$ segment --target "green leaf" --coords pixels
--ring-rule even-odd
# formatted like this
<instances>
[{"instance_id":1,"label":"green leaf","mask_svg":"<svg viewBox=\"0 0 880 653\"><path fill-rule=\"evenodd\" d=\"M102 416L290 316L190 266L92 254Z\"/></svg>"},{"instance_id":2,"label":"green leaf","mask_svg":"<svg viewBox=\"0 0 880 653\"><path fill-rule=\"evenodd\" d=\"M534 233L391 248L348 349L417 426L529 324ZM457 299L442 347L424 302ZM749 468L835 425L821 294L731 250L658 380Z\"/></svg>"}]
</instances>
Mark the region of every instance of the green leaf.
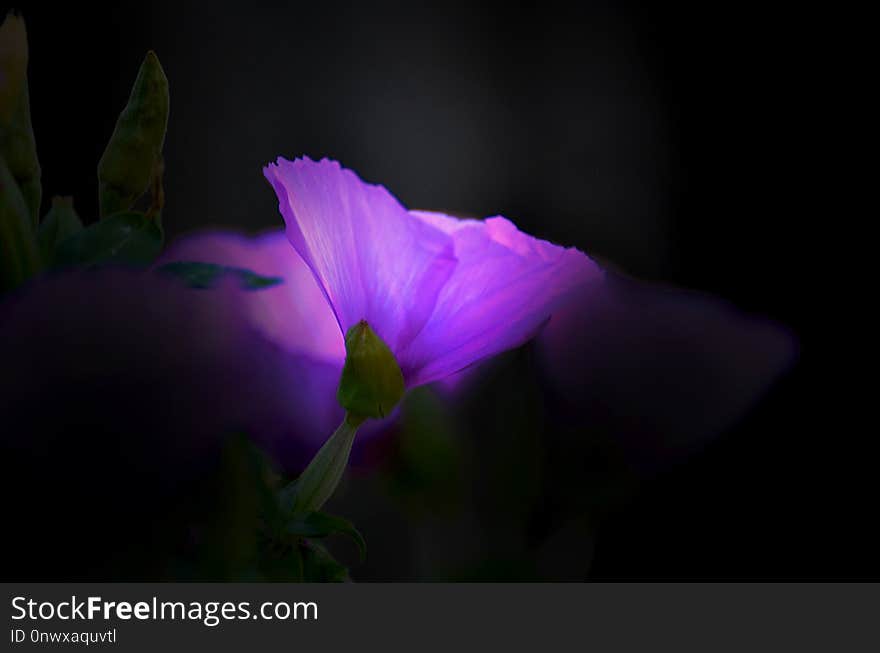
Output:
<instances>
[{"instance_id":1,"label":"green leaf","mask_svg":"<svg viewBox=\"0 0 880 653\"><path fill-rule=\"evenodd\" d=\"M137 212L127 212L114 215L95 223L67 238L58 247L55 258L56 266L91 266L99 264L114 263L137 265L145 265L153 262L161 250L163 242L162 230L156 222Z\"/></svg>"},{"instance_id":2,"label":"green leaf","mask_svg":"<svg viewBox=\"0 0 880 653\"><path fill-rule=\"evenodd\" d=\"M302 546L303 578L304 582L346 582L350 580L347 569L337 561L333 557L327 549L318 543L314 542L304 542Z\"/></svg>"},{"instance_id":3,"label":"green leaf","mask_svg":"<svg viewBox=\"0 0 880 653\"><path fill-rule=\"evenodd\" d=\"M236 276L239 280L243 290L258 290L274 286L284 282L281 277L271 277L263 276L246 269L226 266L211 263L180 261L165 264L157 268L158 271L178 278L191 288L202 289L209 289L214 287L225 275L230 274Z\"/></svg>"},{"instance_id":4,"label":"green leaf","mask_svg":"<svg viewBox=\"0 0 880 653\"><path fill-rule=\"evenodd\" d=\"M190 503L182 506L179 513L186 526L195 536L188 552L184 550L180 560L190 566L189 573L177 579L226 581L251 580L302 580L302 565L297 543L291 542L289 537L275 537L281 533L285 519L280 513L277 503L278 477L270 459L242 433L231 433L225 437L214 468L199 480L199 487Z\"/></svg>"},{"instance_id":5,"label":"green leaf","mask_svg":"<svg viewBox=\"0 0 880 653\"><path fill-rule=\"evenodd\" d=\"M279 277L271 277L263 276L246 269L238 268L230 268L230 271L235 273L239 276L243 288L249 290L257 290L274 286L283 283L283 278Z\"/></svg>"},{"instance_id":6,"label":"green leaf","mask_svg":"<svg viewBox=\"0 0 880 653\"><path fill-rule=\"evenodd\" d=\"M287 534L311 538L320 538L335 534L347 535L352 538L358 547L362 562L366 555L366 542L361 534L352 523L341 517L329 515L321 512L312 512L302 515L296 515L286 526Z\"/></svg>"},{"instance_id":7,"label":"green leaf","mask_svg":"<svg viewBox=\"0 0 880 653\"><path fill-rule=\"evenodd\" d=\"M466 481L463 470L467 469L465 442L448 403L429 387L422 386L407 393L402 406L395 454L387 459L385 469L389 492L404 505L413 516L432 514L452 516L464 506Z\"/></svg>"},{"instance_id":8,"label":"green leaf","mask_svg":"<svg viewBox=\"0 0 880 653\"><path fill-rule=\"evenodd\" d=\"M127 104L119 117L112 135L98 165L99 194L100 214L102 218L120 211L127 211L145 193L155 176L161 157L167 125L169 109L169 94L168 81L155 53L149 51L140 68Z\"/></svg>"},{"instance_id":9,"label":"green leaf","mask_svg":"<svg viewBox=\"0 0 880 653\"><path fill-rule=\"evenodd\" d=\"M264 473L258 453L250 442L241 434L235 434L228 438L222 451L219 469L219 482L213 492L214 507L218 508L214 515L214 521L207 523L202 561L212 561L217 571L222 570L222 577L229 578L256 559L258 552L258 527L260 515L262 477Z\"/></svg>"},{"instance_id":10,"label":"green leaf","mask_svg":"<svg viewBox=\"0 0 880 653\"><path fill-rule=\"evenodd\" d=\"M55 252L60 243L83 230L83 224L74 210L72 197L55 197L52 201L52 207L39 226L37 237L43 259L46 264L51 265L54 259Z\"/></svg>"},{"instance_id":11,"label":"green leaf","mask_svg":"<svg viewBox=\"0 0 880 653\"><path fill-rule=\"evenodd\" d=\"M33 226L24 197L4 159L0 155L0 292L16 287L36 273L40 268L40 257Z\"/></svg>"}]
</instances>

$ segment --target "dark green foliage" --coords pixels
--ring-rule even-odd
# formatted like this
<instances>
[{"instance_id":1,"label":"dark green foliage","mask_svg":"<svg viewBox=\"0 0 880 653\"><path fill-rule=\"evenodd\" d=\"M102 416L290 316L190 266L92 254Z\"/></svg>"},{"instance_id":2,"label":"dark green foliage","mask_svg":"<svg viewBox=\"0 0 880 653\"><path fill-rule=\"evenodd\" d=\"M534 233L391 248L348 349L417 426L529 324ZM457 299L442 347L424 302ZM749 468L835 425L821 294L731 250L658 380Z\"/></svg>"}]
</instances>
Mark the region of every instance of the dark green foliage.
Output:
<instances>
[{"instance_id":1,"label":"dark green foliage","mask_svg":"<svg viewBox=\"0 0 880 653\"><path fill-rule=\"evenodd\" d=\"M69 238L82 231L83 225L74 208L72 198L54 197L52 203L52 207L39 226L37 238L43 260L47 266L53 266L55 258L55 254L59 245Z\"/></svg>"},{"instance_id":2,"label":"dark green foliage","mask_svg":"<svg viewBox=\"0 0 880 653\"><path fill-rule=\"evenodd\" d=\"M181 280L189 287L199 289L209 289L215 287L226 275L232 275L238 278L242 289L247 290L258 290L274 286L283 283L283 279L279 277L269 277L260 275L246 269L226 266L210 263L182 261L164 264L156 269L160 272L173 276Z\"/></svg>"},{"instance_id":3,"label":"dark green foliage","mask_svg":"<svg viewBox=\"0 0 880 653\"><path fill-rule=\"evenodd\" d=\"M12 174L1 155L0 157L0 292L14 288L24 282L39 270L41 264L34 231L25 200Z\"/></svg>"},{"instance_id":4,"label":"dark green foliage","mask_svg":"<svg viewBox=\"0 0 880 653\"><path fill-rule=\"evenodd\" d=\"M295 515L291 521L286 525L286 533L305 537L320 538L335 534L342 534L351 537L357 545L362 559L366 556L366 542L361 534L352 523L343 518L319 512L312 512L302 515Z\"/></svg>"},{"instance_id":5,"label":"dark green foliage","mask_svg":"<svg viewBox=\"0 0 880 653\"><path fill-rule=\"evenodd\" d=\"M137 212L127 212L114 215L95 223L71 236L59 244L55 257L55 264L62 267L75 266L89 267L100 264L112 264L147 265L153 262L160 252L163 244L163 232L156 222Z\"/></svg>"}]
</instances>

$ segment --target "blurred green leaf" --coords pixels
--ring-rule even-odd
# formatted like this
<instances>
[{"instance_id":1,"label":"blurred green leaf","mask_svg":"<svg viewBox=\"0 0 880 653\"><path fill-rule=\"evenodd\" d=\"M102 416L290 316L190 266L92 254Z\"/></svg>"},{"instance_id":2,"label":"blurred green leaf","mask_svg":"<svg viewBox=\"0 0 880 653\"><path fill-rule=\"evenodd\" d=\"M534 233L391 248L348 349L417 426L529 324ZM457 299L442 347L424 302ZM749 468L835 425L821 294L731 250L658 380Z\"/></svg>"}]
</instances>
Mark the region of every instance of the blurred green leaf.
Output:
<instances>
[{"instance_id":1,"label":"blurred green leaf","mask_svg":"<svg viewBox=\"0 0 880 653\"><path fill-rule=\"evenodd\" d=\"M209 528L209 547L205 547L204 556L216 556L227 578L235 576L238 571L250 564L258 555L258 531L260 515L260 487L264 470L262 462L252 444L244 436L236 435L229 438L223 451L221 467L221 482L218 487L219 509L216 520Z\"/></svg>"},{"instance_id":2,"label":"blurred green leaf","mask_svg":"<svg viewBox=\"0 0 880 653\"><path fill-rule=\"evenodd\" d=\"M385 478L393 495L405 505L412 515L439 514L453 515L462 504L466 455L461 438L457 436L457 425L450 411L450 402L440 398L435 391L426 386L409 391L404 401L395 453L387 466Z\"/></svg>"},{"instance_id":3,"label":"blurred green leaf","mask_svg":"<svg viewBox=\"0 0 880 653\"><path fill-rule=\"evenodd\" d=\"M155 53L149 51L140 68L127 104L119 117L112 135L98 165L99 195L100 214L102 218L121 211L127 211L146 191L157 174L161 174L161 156L167 125L169 109L169 96L168 81Z\"/></svg>"},{"instance_id":4,"label":"blurred green leaf","mask_svg":"<svg viewBox=\"0 0 880 653\"><path fill-rule=\"evenodd\" d=\"M27 209L31 224L37 225L42 193L40 168L31 121L29 102L29 90L26 72L28 56L27 36L23 19L19 16L9 13L0 28L0 152L19 188Z\"/></svg>"},{"instance_id":5,"label":"blurred green leaf","mask_svg":"<svg viewBox=\"0 0 880 653\"><path fill-rule=\"evenodd\" d=\"M259 566L260 576L265 580L276 582L302 582L304 578L304 565L302 549L299 542L288 545L281 549L261 553Z\"/></svg>"},{"instance_id":6,"label":"blurred green leaf","mask_svg":"<svg viewBox=\"0 0 880 653\"><path fill-rule=\"evenodd\" d=\"M481 477L479 494L473 497L473 505L478 505L484 523L500 529L502 523L522 525L540 504L545 482L546 445L549 440L544 400L538 381L540 374L531 344L495 357L481 384L474 386L468 394L463 420L472 435L468 440L474 444L479 473Z\"/></svg>"},{"instance_id":7,"label":"blurred green leaf","mask_svg":"<svg viewBox=\"0 0 880 653\"><path fill-rule=\"evenodd\" d=\"M184 506L181 512L193 533L194 546L180 562L190 566L189 575L174 577L198 580L300 580L301 564L295 544L278 538L270 525L277 520L273 512L278 512L276 499L278 476L266 455L243 434L233 434L226 438L215 470L200 483L197 500L190 506Z\"/></svg>"},{"instance_id":8,"label":"blurred green leaf","mask_svg":"<svg viewBox=\"0 0 880 653\"><path fill-rule=\"evenodd\" d=\"M74 208L72 197L55 197L52 201L52 207L43 219L38 228L37 238L43 259L47 265L51 265L54 259L55 252L60 243L83 230L83 225Z\"/></svg>"},{"instance_id":9,"label":"blurred green leaf","mask_svg":"<svg viewBox=\"0 0 880 653\"><path fill-rule=\"evenodd\" d=\"M38 271L40 267L40 256L33 227L24 198L4 159L0 155L0 291L9 290L19 285Z\"/></svg>"},{"instance_id":10,"label":"blurred green leaf","mask_svg":"<svg viewBox=\"0 0 880 653\"><path fill-rule=\"evenodd\" d=\"M119 263L137 265L145 265L153 262L160 252L163 244L163 232L157 223L138 212L125 212L108 217L72 235L60 243L57 249L55 260L57 266L88 266L107 263Z\"/></svg>"},{"instance_id":11,"label":"blurred green leaf","mask_svg":"<svg viewBox=\"0 0 880 653\"><path fill-rule=\"evenodd\" d=\"M303 561L303 579L307 582L346 582L350 580L347 568L337 562L325 547L315 542L304 542L301 549Z\"/></svg>"},{"instance_id":12,"label":"blurred green leaf","mask_svg":"<svg viewBox=\"0 0 880 653\"><path fill-rule=\"evenodd\" d=\"M297 515L286 525L286 532L291 535L306 537L324 537L335 534L342 534L351 537L357 545L362 561L366 555L366 542L361 534L352 523L343 518L319 512L311 512L304 515Z\"/></svg>"},{"instance_id":13,"label":"blurred green leaf","mask_svg":"<svg viewBox=\"0 0 880 653\"><path fill-rule=\"evenodd\" d=\"M213 287L225 276L229 274L237 276L243 290L258 290L274 286L283 283L283 279L279 277L268 277L260 275L246 269L225 266L211 263L182 261L168 263L158 267L157 271L177 277L190 287L200 289L208 289Z\"/></svg>"}]
</instances>

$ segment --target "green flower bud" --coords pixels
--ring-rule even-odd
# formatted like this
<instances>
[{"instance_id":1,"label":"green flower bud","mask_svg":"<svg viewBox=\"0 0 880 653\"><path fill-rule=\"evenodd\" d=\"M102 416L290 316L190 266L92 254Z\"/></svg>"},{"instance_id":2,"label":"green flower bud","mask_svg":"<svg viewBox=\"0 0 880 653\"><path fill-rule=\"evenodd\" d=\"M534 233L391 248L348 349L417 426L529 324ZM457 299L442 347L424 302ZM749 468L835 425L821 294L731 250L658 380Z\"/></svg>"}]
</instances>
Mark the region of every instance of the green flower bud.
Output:
<instances>
[{"instance_id":1,"label":"green flower bud","mask_svg":"<svg viewBox=\"0 0 880 653\"><path fill-rule=\"evenodd\" d=\"M366 321L362 320L348 330L345 341L346 358L337 395L338 402L352 415L364 418L383 418L391 412L404 395L404 380L399 366L391 350L371 328Z\"/></svg>"},{"instance_id":2,"label":"green flower bud","mask_svg":"<svg viewBox=\"0 0 880 653\"><path fill-rule=\"evenodd\" d=\"M349 329L345 342L347 354L337 395L338 400L348 413L339 428L325 443L299 478L286 491L285 503L290 504L292 514L303 514L320 509L334 492L344 473L357 429L368 417L383 418L392 411L404 395L404 380L398 364L392 352L366 322L363 320Z\"/></svg>"},{"instance_id":3,"label":"green flower bud","mask_svg":"<svg viewBox=\"0 0 880 653\"><path fill-rule=\"evenodd\" d=\"M119 117L112 135L98 165L100 216L104 217L130 209L149 187L160 161L166 131L169 109L169 96L168 81L155 53L150 50L141 66L126 106Z\"/></svg>"},{"instance_id":4,"label":"green flower bud","mask_svg":"<svg viewBox=\"0 0 880 653\"><path fill-rule=\"evenodd\" d=\"M25 201L32 224L37 225L42 194L41 181L41 170L37 155L34 135L31 122L28 85L26 73L28 57L27 36L23 19L15 14L9 13L0 28L0 151Z\"/></svg>"}]
</instances>

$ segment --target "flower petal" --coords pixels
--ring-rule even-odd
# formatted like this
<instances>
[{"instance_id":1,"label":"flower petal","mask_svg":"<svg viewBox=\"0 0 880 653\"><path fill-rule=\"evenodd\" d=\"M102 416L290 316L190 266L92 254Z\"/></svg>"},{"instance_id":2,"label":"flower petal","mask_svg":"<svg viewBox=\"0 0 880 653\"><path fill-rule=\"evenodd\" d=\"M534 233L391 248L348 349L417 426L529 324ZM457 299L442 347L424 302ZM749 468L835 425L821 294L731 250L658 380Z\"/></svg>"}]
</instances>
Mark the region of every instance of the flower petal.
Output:
<instances>
[{"instance_id":1,"label":"flower petal","mask_svg":"<svg viewBox=\"0 0 880 653\"><path fill-rule=\"evenodd\" d=\"M176 240L162 256L159 265L176 261L195 261L244 268L264 276L283 278L283 283L256 291L243 293L240 300L245 306L250 320L263 335L289 352L305 354L315 359L342 363L345 357L344 343L331 308L309 268L293 248L281 228L251 237L234 231L206 231L185 236Z\"/></svg>"},{"instance_id":2,"label":"flower petal","mask_svg":"<svg viewBox=\"0 0 880 653\"><path fill-rule=\"evenodd\" d=\"M455 267L452 238L423 221L415 220L384 187L363 182L354 173L327 159L315 162L307 158L288 161L280 157L277 162L266 167L263 172L275 189L290 241L312 270L333 308L342 333L364 318L395 353L404 349L421 330L431 314L438 295Z\"/></svg>"},{"instance_id":3,"label":"flower petal","mask_svg":"<svg viewBox=\"0 0 880 653\"><path fill-rule=\"evenodd\" d=\"M484 220L463 220L436 213L413 211L411 215L453 237L458 265L440 292L433 313L423 329L406 349L399 353L399 361L409 386L423 384L452 374L482 359L520 345L532 337L574 290L601 277L602 273L596 264L583 253L573 248L565 248L525 235L503 216Z\"/></svg>"}]
</instances>

